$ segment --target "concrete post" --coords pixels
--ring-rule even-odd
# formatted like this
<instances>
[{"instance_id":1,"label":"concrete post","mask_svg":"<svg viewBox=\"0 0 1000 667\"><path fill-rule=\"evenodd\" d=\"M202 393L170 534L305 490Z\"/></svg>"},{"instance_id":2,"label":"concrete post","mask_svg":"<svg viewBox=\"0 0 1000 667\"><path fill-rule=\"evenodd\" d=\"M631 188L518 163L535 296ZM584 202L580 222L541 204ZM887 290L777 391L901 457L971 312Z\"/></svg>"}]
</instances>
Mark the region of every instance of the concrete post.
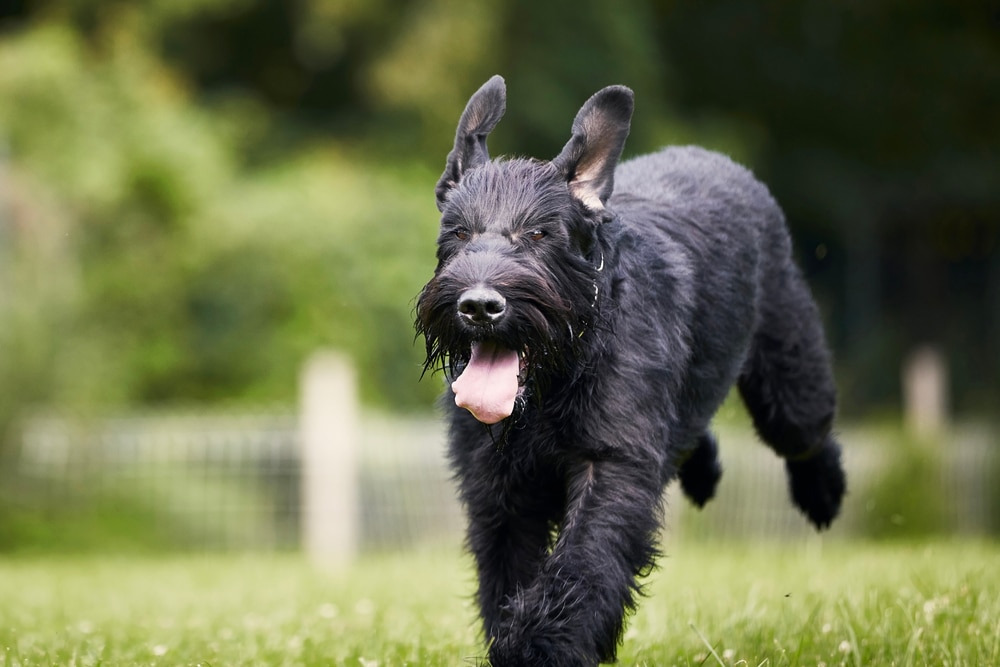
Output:
<instances>
[{"instance_id":1,"label":"concrete post","mask_svg":"<svg viewBox=\"0 0 1000 667\"><path fill-rule=\"evenodd\" d=\"M903 374L903 394L906 426L912 433L922 438L929 439L940 435L946 426L948 405L948 371L946 362L938 349L930 346L924 346L915 350L904 363Z\"/></svg>"},{"instance_id":2,"label":"concrete post","mask_svg":"<svg viewBox=\"0 0 1000 667\"><path fill-rule=\"evenodd\" d=\"M326 565L348 563L357 554L359 529L358 485L358 462L359 424L355 374L350 362L344 356L328 351L315 353L307 362L300 377L300 427L302 474L301 514L303 547L313 561Z\"/></svg>"}]
</instances>

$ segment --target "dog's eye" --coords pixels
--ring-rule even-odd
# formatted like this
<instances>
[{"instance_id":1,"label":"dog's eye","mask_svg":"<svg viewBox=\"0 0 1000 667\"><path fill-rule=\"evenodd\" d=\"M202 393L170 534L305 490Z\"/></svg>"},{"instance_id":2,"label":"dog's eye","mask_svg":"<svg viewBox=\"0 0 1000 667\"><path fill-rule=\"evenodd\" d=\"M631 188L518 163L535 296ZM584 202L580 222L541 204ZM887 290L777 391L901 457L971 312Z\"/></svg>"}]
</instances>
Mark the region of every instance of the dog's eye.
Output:
<instances>
[{"instance_id":1,"label":"dog's eye","mask_svg":"<svg viewBox=\"0 0 1000 667\"><path fill-rule=\"evenodd\" d=\"M459 228L461 229L456 229L453 233L456 238L461 241L467 241L470 237L469 232L465 229Z\"/></svg>"},{"instance_id":2,"label":"dog's eye","mask_svg":"<svg viewBox=\"0 0 1000 667\"><path fill-rule=\"evenodd\" d=\"M533 230L529 232L528 237L533 241L539 241L546 237L546 232L542 230L538 229L539 230Z\"/></svg>"}]
</instances>

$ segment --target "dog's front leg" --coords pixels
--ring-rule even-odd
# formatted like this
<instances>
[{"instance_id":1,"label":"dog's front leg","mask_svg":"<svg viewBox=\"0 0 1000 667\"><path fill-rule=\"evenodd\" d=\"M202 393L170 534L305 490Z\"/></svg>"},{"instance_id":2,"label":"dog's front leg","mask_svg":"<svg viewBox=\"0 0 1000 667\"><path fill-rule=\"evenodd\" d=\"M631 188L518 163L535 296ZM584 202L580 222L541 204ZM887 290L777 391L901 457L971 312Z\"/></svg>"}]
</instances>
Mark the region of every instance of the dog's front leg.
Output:
<instances>
[{"instance_id":1,"label":"dog's front leg","mask_svg":"<svg viewBox=\"0 0 1000 667\"><path fill-rule=\"evenodd\" d=\"M522 451L516 455L499 451L488 442L459 437L452 444L452 455L456 466L460 496L468 514L467 545L475 560L478 578L477 598L487 643L493 643L501 626L504 610L509 600L517 591L530 587L537 577L549 552L552 527L563 504L560 485L555 475L535 466Z\"/></svg>"},{"instance_id":2,"label":"dog's front leg","mask_svg":"<svg viewBox=\"0 0 1000 667\"><path fill-rule=\"evenodd\" d=\"M484 633L488 641L493 642L501 628L505 605L517 591L530 586L537 576L546 553L550 530L548 522L544 516L522 511L517 516L497 507L480 506L470 512L470 523L467 540L470 550L475 557L479 581L477 598L483 623Z\"/></svg>"},{"instance_id":3,"label":"dog's front leg","mask_svg":"<svg viewBox=\"0 0 1000 667\"><path fill-rule=\"evenodd\" d=\"M579 462L569 475L566 512L557 541L532 585L515 593L505 610L504 618L489 652L493 667L537 665L588 666L614 660L626 613L634 608L639 576L652 565L656 552L655 543L660 521L660 486L653 462L600 460Z\"/></svg>"}]
</instances>

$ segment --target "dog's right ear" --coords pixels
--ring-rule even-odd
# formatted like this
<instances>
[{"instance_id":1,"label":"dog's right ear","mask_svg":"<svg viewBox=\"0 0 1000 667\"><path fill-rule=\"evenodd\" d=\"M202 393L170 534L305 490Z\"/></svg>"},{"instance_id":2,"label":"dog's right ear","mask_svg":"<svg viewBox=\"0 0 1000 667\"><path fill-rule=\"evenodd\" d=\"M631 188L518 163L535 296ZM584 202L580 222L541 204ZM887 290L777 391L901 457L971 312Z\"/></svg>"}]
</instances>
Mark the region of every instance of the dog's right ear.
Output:
<instances>
[{"instance_id":1,"label":"dog's right ear","mask_svg":"<svg viewBox=\"0 0 1000 667\"><path fill-rule=\"evenodd\" d=\"M464 173L488 161L489 157L486 142L487 135L492 131L504 114L506 102L506 91L504 79L498 75L494 75L471 97L459 121L453 149L448 156L445 170L438 182L435 190L439 211L443 209L449 193L460 181Z\"/></svg>"}]
</instances>

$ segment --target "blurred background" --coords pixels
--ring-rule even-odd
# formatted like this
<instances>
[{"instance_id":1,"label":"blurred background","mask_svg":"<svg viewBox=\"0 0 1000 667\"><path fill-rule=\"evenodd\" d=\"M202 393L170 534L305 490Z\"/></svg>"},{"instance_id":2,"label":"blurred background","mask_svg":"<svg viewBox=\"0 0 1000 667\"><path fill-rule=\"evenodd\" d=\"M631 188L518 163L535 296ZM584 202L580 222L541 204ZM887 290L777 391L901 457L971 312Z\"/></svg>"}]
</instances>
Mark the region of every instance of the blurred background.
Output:
<instances>
[{"instance_id":1,"label":"blurred background","mask_svg":"<svg viewBox=\"0 0 1000 667\"><path fill-rule=\"evenodd\" d=\"M336 349L352 361L354 397L335 408L350 410L355 458L357 549L394 547L456 535L462 523L452 498L433 409L441 378L420 376L422 348L412 329L414 296L432 272L437 218L432 192L467 97L494 72L508 80L509 111L490 141L492 152L551 157L563 146L576 110L596 89L615 82L632 86L638 100L626 157L672 143L698 143L727 153L751 167L782 203L795 238L797 256L821 306L835 355L852 492L839 535L881 538L941 534L998 535L1000 526L1000 12L991 2L880 0L862 3L705 1L343 0L1 0L0 5L0 551L297 548L303 542L302 373L316 349ZM753 440L740 407L731 401L719 421L729 478L716 505L695 522L675 516L673 532L709 539L736 535L802 536L806 528L784 503L780 467Z\"/></svg>"}]
</instances>

